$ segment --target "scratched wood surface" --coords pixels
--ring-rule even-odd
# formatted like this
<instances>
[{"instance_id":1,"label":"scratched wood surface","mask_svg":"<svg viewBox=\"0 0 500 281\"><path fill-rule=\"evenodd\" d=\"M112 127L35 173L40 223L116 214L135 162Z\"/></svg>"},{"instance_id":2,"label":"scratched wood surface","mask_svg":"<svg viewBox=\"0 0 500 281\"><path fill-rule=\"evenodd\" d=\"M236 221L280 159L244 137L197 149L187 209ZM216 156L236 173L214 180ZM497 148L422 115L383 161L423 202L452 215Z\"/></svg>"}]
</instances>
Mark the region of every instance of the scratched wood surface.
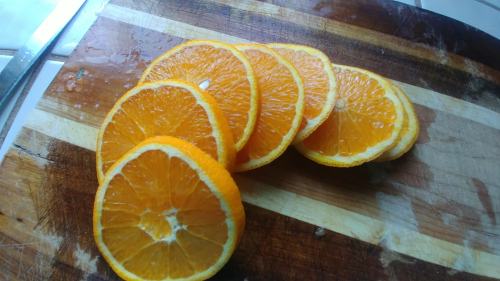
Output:
<instances>
[{"instance_id":1,"label":"scratched wood surface","mask_svg":"<svg viewBox=\"0 0 500 281\"><path fill-rule=\"evenodd\" d=\"M94 195L98 185L95 170L95 142L98 129L106 113L125 92L135 85L140 75L150 62L171 48L187 40L206 38L232 43L249 42L288 42L313 46L325 52L333 62L365 68L391 79L405 90L414 103L421 126L421 133L413 149L400 159L385 163L367 163L355 168L339 169L321 166L304 158L292 148L270 165L253 171L233 175L242 193L247 219L245 232L239 247L229 262L212 280L487 280L500 278L500 172L500 40L450 19L393 1L231 1L227 0L199 1L147 1L118 0L110 2L67 61L30 116L1 164L0 179L0 280L119 280L98 252L93 240L91 219ZM84 73L78 80L76 75L82 68Z\"/></svg>"}]
</instances>

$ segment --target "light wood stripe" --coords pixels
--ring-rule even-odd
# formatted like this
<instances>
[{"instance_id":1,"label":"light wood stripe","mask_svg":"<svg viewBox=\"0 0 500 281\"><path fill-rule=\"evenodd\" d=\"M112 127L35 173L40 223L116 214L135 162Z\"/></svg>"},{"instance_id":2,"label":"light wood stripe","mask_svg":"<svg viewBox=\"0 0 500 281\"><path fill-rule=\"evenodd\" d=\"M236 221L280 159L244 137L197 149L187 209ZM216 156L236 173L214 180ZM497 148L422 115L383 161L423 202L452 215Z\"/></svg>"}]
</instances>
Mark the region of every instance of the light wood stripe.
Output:
<instances>
[{"instance_id":1,"label":"light wood stripe","mask_svg":"<svg viewBox=\"0 0 500 281\"><path fill-rule=\"evenodd\" d=\"M390 80L403 89L408 96L413 102L430 108L448 113L467 119L471 120L496 129L500 130L500 113L488 109L474 104L433 91L425 89L405 83L394 80Z\"/></svg>"},{"instance_id":2,"label":"light wood stripe","mask_svg":"<svg viewBox=\"0 0 500 281\"><path fill-rule=\"evenodd\" d=\"M64 118L35 108L29 116L24 126L28 128L52 137L93 151L96 151L96 142L99 129Z\"/></svg>"},{"instance_id":3,"label":"light wood stripe","mask_svg":"<svg viewBox=\"0 0 500 281\"><path fill-rule=\"evenodd\" d=\"M391 250L429 262L452 268L461 271L465 271L475 274L496 277L500 276L500 257L492 254L448 242L369 217L299 195L255 181L235 175L239 187L242 193L242 197L245 202L318 226L376 245L381 245ZM464 267L459 261L465 258L469 259L468 264L475 264L474 268Z\"/></svg>"},{"instance_id":4,"label":"light wood stripe","mask_svg":"<svg viewBox=\"0 0 500 281\"><path fill-rule=\"evenodd\" d=\"M134 25L154 30L160 32L164 32L187 39L207 39L223 41L231 44L245 42L252 42L245 39L171 20L155 16L138 11L111 4L108 4L100 16ZM413 102L438 110L453 114L492 127L496 129L500 129L500 114L477 105L454 98L429 90L424 89L401 82L393 81L405 91ZM281 8L277 6L259 2L257 3L244 1L239 4L234 3L229 5L240 8L261 13L265 12L269 15L287 19L291 17L298 16L303 17L302 21L310 22L311 27L315 24L322 24L319 26L328 26L333 24L333 21ZM355 39L372 40L372 36L378 40L372 42L373 44L390 42L387 38L383 40L376 36L384 36L380 33L365 35L372 31L364 30L363 31L355 30L340 31L344 28L328 27L344 36L360 33L365 34L364 37ZM349 25L345 25L345 28L355 28ZM399 47L393 46L399 51ZM337 25L342 23L334 22Z\"/></svg>"},{"instance_id":5,"label":"light wood stripe","mask_svg":"<svg viewBox=\"0 0 500 281\"><path fill-rule=\"evenodd\" d=\"M429 236L353 212L319 201L255 181L235 174L235 178L241 190L243 200L251 204L315 225L376 245L381 245L391 250L426 261L458 270L491 277L500 277L500 257L492 254L459 245ZM54 138L94 151L98 132L97 128L75 122L59 116L35 108L27 120L26 127ZM474 264L475 268L463 268L459 260L469 258L469 263Z\"/></svg>"}]
</instances>

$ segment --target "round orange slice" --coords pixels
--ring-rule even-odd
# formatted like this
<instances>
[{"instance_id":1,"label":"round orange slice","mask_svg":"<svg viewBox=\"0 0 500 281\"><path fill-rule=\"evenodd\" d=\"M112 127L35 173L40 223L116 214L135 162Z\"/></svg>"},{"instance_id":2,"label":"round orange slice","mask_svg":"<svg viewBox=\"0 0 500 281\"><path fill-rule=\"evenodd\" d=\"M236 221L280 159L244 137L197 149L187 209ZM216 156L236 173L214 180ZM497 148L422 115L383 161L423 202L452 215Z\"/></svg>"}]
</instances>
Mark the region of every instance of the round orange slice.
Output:
<instances>
[{"instance_id":1,"label":"round orange slice","mask_svg":"<svg viewBox=\"0 0 500 281\"><path fill-rule=\"evenodd\" d=\"M299 73L291 63L266 46L258 44L241 44L234 46L239 50L249 59L257 78L260 106L254 131L245 146L237 153L235 171L244 171L257 168L269 163L281 155L292 141L298 130L304 109L304 86Z\"/></svg>"},{"instance_id":2,"label":"round orange slice","mask_svg":"<svg viewBox=\"0 0 500 281\"><path fill-rule=\"evenodd\" d=\"M355 166L374 159L380 155L397 141L404 121L404 109L396 93L389 83L382 77L369 71L353 67L338 65L333 65L338 85L338 98L335 106L328 119L305 140L295 145L299 152L312 160L325 165L339 167L348 167Z\"/></svg>"},{"instance_id":3,"label":"round orange slice","mask_svg":"<svg viewBox=\"0 0 500 281\"><path fill-rule=\"evenodd\" d=\"M133 88L117 101L115 105L106 116L100 129L98 136L96 153L97 171L99 182L103 179L104 175L113 164L128 151L145 139L156 136L174 136L192 143L207 153L229 170L233 169L236 152L234 142L229 125L222 111L212 96L192 83L184 81L171 79L148 83Z\"/></svg>"},{"instance_id":4,"label":"round orange slice","mask_svg":"<svg viewBox=\"0 0 500 281\"><path fill-rule=\"evenodd\" d=\"M333 68L329 59L324 53L314 48L300 45L276 43L271 43L266 45L271 48L293 64L299 72L303 80L305 97L305 107L299 130L292 143L295 144L305 139L327 119L333 108L337 95L337 84Z\"/></svg>"},{"instance_id":5,"label":"round orange slice","mask_svg":"<svg viewBox=\"0 0 500 281\"><path fill-rule=\"evenodd\" d=\"M240 150L248 140L254 128L257 113L258 99L258 90L253 70L249 62L244 55L231 45L221 42L206 40L191 40L173 48L155 60L144 72L140 79L138 84L165 79L174 78L191 82L203 88L213 96L222 109L230 125L236 145L236 149Z\"/></svg>"},{"instance_id":6,"label":"round orange slice","mask_svg":"<svg viewBox=\"0 0 500 281\"><path fill-rule=\"evenodd\" d=\"M154 137L144 141L127 153L112 166L104 178L96 193L93 216L93 224L94 238L99 250L113 270L122 278L128 280L205 280L221 269L228 260L239 242L244 228L245 216L239 191L229 172L211 157L190 143L173 137Z\"/></svg>"},{"instance_id":7,"label":"round orange slice","mask_svg":"<svg viewBox=\"0 0 500 281\"><path fill-rule=\"evenodd\" d=\"M404 109L404 113L405 117L402 129L400 134L400 138L397 142L395 147L385 152L373 161L377 162L393 160L400 157L409 150L413 145L417 139L419 134L419 124L413 105L411 101L401 88L391 82L391 87L395 90L403 105Z\"/></svg>"}]
</instances>

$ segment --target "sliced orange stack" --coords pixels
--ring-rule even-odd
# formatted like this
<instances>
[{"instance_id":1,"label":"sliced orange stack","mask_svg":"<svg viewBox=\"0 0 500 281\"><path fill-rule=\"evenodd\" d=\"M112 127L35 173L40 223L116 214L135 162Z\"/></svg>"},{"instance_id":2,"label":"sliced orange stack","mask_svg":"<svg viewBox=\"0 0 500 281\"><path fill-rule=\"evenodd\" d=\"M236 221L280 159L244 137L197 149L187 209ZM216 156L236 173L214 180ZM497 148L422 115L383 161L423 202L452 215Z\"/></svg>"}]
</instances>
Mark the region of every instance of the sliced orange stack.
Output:
<instances>
[{"instance_id":1,"label":"sliced orange stack","mask_svg":"<svg viewBox=\"0 0 500 281\"><path fill-rule=\"evenodd\" d=\"M239 191L229 172L250 170L267 164L281 155L293 143L300 153L321 164L338 167L351 167L370 161L385 161L397 158L410 149L418 135L418 121L410 100L400 88L376 74L359 68L331 64L326 55L311 47L287 44L239 44L234 46L212 40L193 40L177 46L155 60L143 73L138 86L126 93L109 112L100 129L97 142L97 174L100 184L95 198L93 224L95 242L103 256L118 275L126 280L201 280L211 277L227 262L241 238L245 221L245 216Z\"/></svg>"},{"instance_id":2,"label":"sliced orange stack","mask_svg":"<svg viewBox=\"0 0 500 281\"><path fill-rule=\"evenodd\" d=\"M357 68L339 65L334 65L334 70L338 83L338 99L334 108L326 121L307 138L295 146L299 152L312 160L325 165L339 167L352 167L374 159L393 146L398 139L404 120L404 109L396 93L386 79L369 71Z\"/></svg>"}]
</instances>

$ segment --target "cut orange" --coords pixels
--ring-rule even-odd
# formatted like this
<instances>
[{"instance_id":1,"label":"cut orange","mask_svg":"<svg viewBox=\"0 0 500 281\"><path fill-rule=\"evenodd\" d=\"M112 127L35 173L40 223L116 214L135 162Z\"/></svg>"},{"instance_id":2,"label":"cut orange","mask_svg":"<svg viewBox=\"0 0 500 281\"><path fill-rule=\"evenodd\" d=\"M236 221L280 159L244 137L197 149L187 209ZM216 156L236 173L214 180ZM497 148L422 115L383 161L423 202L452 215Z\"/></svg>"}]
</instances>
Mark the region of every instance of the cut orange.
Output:
<instances>
[{"instance_id":1,"label":"cut orange","mask_svg":"<svg viewBox=\"0 0 500 281\"><path fill-rule=\"evenodd\" d=\"M111 167L97 191L94 205L93 222L94 238L100 251L113 270L121 277L127 280L203 280L212 276L227 262L241 238L244 226L245 216L238 188L227 170L207 154L188 142L172 137L154 137L146 140L127 153Z\"/></svg>"},{"instance_id":2,"label":"cut orange","mask_svg":"<svg viewBox=\"0 0 500 281\"><path fill-rule=\"evenodd\" d=\"M269 163L281 155L292 141L298 130L304 109L304 86L298 70L287 60L266 46L258 44L241 44L235 46L248 58L255 72L259 89L259 99L260 103L258 115L254 131L246 145L237 153L235 171L244 171L257 168Z\"/></svg>"},{"instance_id":3,"label":"cut orange","mask_svg":"<svg viewBox=\"0 0 500 281\"><path fill-rule=\"evenodd\" d=\"M97 146L97 174L100 183L110 167L122 156L140 142L150 137L167 135L181 138L194 144L217 160L227 169L232 170L236 153L234 143L229 125L222 111L214 99L207 93L193 83L172 79L143 84L132 89L120 99L106 116L98 135Z\"/></svg>"},{"instance_id":4,"label":"cut orange","mask_svg":"<svg viewBox=\"0 0 500 281\"><path fill-rule=\"evenodd\" d=\"M398 95L403 105L404 109L404 121L399 140L397 142L395 147L385 152L373 161L377 162L393 160L400 157L405 153L411 148L418 137L419 133L419 125L418 121L413 105L411 101L404 92L401 88L389 81L391 85Z\"/></svg>"},{"instance_id":5,"label":"cut orange","mask_svg":"<svg viewBox=\"0 0 500 281\"><path fill-rule=\"evenodd\" d=\"M374 159L380 155L397 141L404 121L403 107L396 93L388 82L382 77L369 71L353 67L338 65L333 65L338 85L338 99L334 108L327 120L305 140L295 145L299 152L316 162L326 165L340 167L348 167L355 166Z\"/></svg>"},{"instance_id":6,"label":"cut orange","mask_svg":"<svg viewBox=\"0 0 500 281\"><path fill-rule=\"evenodd\" d=\"M299 72L303 80L305 96L305 107L299 130L292 143L298 143L306 138L327 119L333 108L337 95L337 84L333 68L329 59L324 53L314 48L306 46L290 44L272 43L267 45L293 64Z\"/></svg>"},{"instance_id":7,"label":"cut orange","mask_svg":"<svg viewBox=\"0 0 500 281\"><path fill-rule=\"evenodd\" d=\"M249 62L244 55L232 46L226 43L208 40L192 40L177 46L155 60L144 72L140 79L139 84L154 81L173 78L188 81L200 86L212 95L221 107L230 125L236 145L236 149L240 150L248 140L254 128L257 113L258 99L258 90L253 70Z\"/></svg>"}]
</instances>

